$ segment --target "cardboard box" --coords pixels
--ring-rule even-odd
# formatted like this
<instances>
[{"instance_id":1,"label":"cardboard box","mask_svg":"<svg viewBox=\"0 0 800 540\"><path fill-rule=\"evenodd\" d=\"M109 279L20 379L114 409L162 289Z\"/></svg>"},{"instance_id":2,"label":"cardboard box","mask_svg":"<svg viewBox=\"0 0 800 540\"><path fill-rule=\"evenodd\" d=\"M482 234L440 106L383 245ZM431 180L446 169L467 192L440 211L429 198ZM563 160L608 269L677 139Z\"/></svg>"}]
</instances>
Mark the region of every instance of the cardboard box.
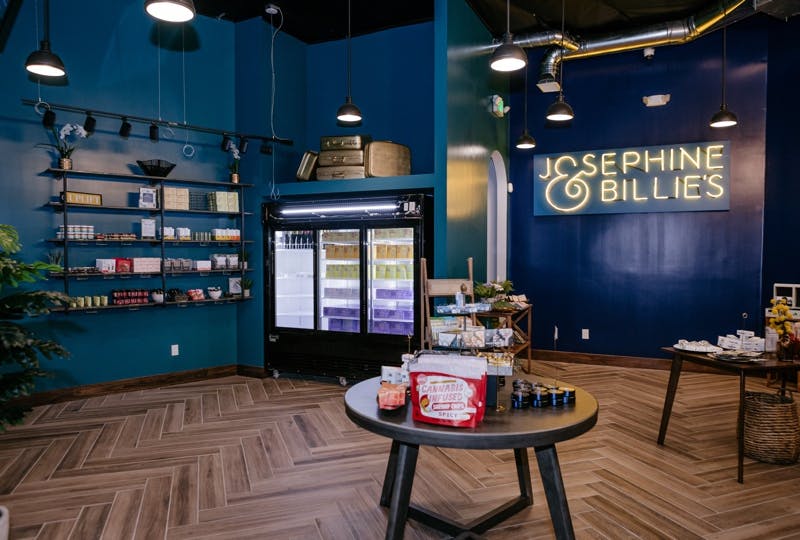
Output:
<instances>
[{"instance_id":1,"label":"cardboard box","mask_svg":"<svg viewBox=\"0 0 800 540\"><path fill-rule=\"evenodd\" d=\"M153 257L139 257L132 259L132 272L137 273L156 273L161 271L161 259Z\"/></svg>"},{"instance_id":2,"label":"cardboard box","mask_svg":"<svg viewBox=\"0 0 800 540\"><path fill-rule=\"evenodd\" d=\"M193 263L193 269L200 271L207 271L212 269L211 260L194 260Z\"/></svg>"}]
</instances>

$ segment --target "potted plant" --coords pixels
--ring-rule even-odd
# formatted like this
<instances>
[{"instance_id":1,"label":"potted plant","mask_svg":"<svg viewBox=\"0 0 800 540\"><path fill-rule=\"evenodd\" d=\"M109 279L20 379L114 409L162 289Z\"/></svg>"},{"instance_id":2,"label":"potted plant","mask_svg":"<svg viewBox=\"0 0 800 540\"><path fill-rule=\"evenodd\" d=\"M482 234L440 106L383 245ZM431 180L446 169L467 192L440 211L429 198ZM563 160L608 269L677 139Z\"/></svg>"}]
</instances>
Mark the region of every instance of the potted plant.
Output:
<instances>
[{"instance_id":1,"label":"potted plant","mask_svg":"<svg viewBox=\"0 0 800 540\"><path fill-rule=\"evenodd\" d=\"M242 277L241 281L241 285L243 297L247 298L250 297L250 293L253 285L253 280L247 277Z\"/></svg>"},{"instance_id":2,"label":"potted plant","mask_svg":"<svg viewBox=\"0 0 800 540\"><path fill-rule=\"evenodd\" d=\"M235 144L231 141L228 145L228 150L231 154L232 160L228 167L230 172L230 181L233 183L239 183L239 167L241 155L239 150Z\"/></svg>"},{"instance_id":3,"label":"potted plant","mask_svg":"<svg viewBox=\"0 0 800 540\"><path fill-rule=\"evenodd\" d=\"M50 147L54 149L58 155L59 159L59 169L68 170L72 168L72 163L71 156L77 146L77 141L73 144L68 141L71 135L76 138L86 138L88 134L84 127L78 124L73 124L67 123L58 131L52 126L51 131L55 139L55 143L41 143L41 146Z\"/></svg>"},{"instance_id":4,"label":"potted plant","mask_svg":"<svg viewBox=\"0 0 800 540\"><path fill-rule=\"evenodd\" d=\"M29 408L19 401L33 390L35 378L48 374L39 365L40 358L67 357L69 353L57 342L39 337L26 325L19 322L29 317L46 314L54 304L68 304L69 298L60 292L21 289L19 285L45 279L46 271L61 271L60 267L43 262L24 263L16 259L15 255L21 248L17 231L11 225L0 224L0 367L0 432L4 431L7 425L19 423Z\"/></svg>"},{"instance_id":5,"label":"potted plant","mask_svg":"<svg viewBox=\"0 0 800 540\"><path fill-rule=\"evenodd\" d=\"M248 268L249 252L245 250L242 250L239 256L239 259L241 266L242 269L247 270Z\"/></svg>"}]
</instances>

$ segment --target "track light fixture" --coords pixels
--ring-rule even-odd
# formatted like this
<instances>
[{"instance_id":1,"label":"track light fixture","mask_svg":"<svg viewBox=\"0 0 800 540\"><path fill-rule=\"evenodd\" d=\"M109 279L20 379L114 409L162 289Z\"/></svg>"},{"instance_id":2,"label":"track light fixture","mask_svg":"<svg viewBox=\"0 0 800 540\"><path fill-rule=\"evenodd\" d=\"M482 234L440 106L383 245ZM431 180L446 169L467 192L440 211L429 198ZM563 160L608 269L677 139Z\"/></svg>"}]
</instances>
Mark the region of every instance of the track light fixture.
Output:
<instances>
[{"instance_id":1,"label":"track light fixture","mask_svg":"<svg viewBox=\"0 0 800 540\"><path fill-rule=\"evenodd\" d=\"M194 4L192 0L146 0L144 4L146 12L155 18L167 22L173 22L180 23L188 21L194 18L196 12Z\"/></svg>"},{"instance_id":2,"label":"track light fixture","mask_svg":"<svg viewBox=\"0 0 800 540\"><path fill-rule=\"evenodd\" d=\"M720 110L715 113L712 117L709 125L713 128L722 128L734 126L738 124L738 120L735 114L727 109L726 98L726 43L727 39L726 34L726 27L723 27L723 45L722 68L722 86L721 91L722 97Z\"/></svg>"},{"instance_id":3,"label":"track light fixture","mask_svg":"<svg viewBox=\"0 0 800 540\"><path fill-rule=\"evenodd\" d=\"M40 41L40 48L29 55L26 61L26 67L27 71L40 76L47 77L62 77L66 75L66 69L60 57L50 50L49 13L49 0L45 0L44 5L44 39Z\"/></svg>"},{"instance_id":4,"label":"track light fixture","mask_svg":"<svg viewBox=\"0 0 800 540\"><path fill-rule=\"evenodd\" d=\"M83 126L88 135L92 135L95 131L96 123L96 119L90 114L92 113L87 111L87 115Z\"/></svg>"},{"instance_id":5,"label":"track light fixture","mask_svg":"<svg viewBox=\"0 0 800 540\"><path fill-rule=\"evenodd\" d=\"M124 118L123 116L121 125L119 131L119 135L124 138L128 138L132 130L132 126L125 116Z\"/></svg>"},{"instance_id":6,"label":"track light fixture","mask_svg":"<svg viewBox=\"0 0 800 540\"><path fill-rule=\"evenodd\" d=\"M159 140L159 129L157 124L154 123L150 125L149 130L149 137L151 141L156 142Z\"/></svg>"},{"instance_id":7,"label":"track light fixture","mask_svg":"<svg viewBox=\"0 0 800 540\"><path fill-rule=\"evenodd\" d=\"M502 44L495 49L492 55L490 65L493 70L503 72L515 71L524 68L527 64L527 55L521 47L513 43L512 35L510 31L510 0L507 0L507 28L503 38Z\"/></svg>"},{"instance_id":8,"label":"track light fixture","mask_svg":"<svg viewBox=\"0 0 800 540\"><path fill-rule=\"evenodd\" d=\"M224 134L220 146L221 151L226 152L230 149L232 142L230 138L227 134Z\"/></svg>"},{"instance_id":9,"label":"track light fixture","mask_svg":"<svg viewBox=\"0 0 800 540\"><path fill-rule=\"evenodd\" d=\"M56 118L56 114L52 109L48 108L44 112L42 120L42 125L46 128L53 128L55 124Z\"/></svg>"},{"instance_id":10,"label":"track light fixture","mask_svg":"<svg viewBox=\"0 0 800 540\"><path fill-rule=\"evenodd\" d=\"M351 43L351 1L348 0L348 19L347 42L347 93L345 102L337 111L337 120L342 123L352 125L361 122L362 116L360 109L352 102L351 89L351 66L352 62Z\"/></svg>"},{"instance_id":11,"label":"track light fixture","mask_svg":"<svg viewBox=\"0 0 800 540\"><path fill-rule=\"evenodd\" d=\"M565 4L566 0L562 0L562 16L561 39L559 71L559 94L556 101L547 108L546 115L547 120L554 122L563 122L572 120L574 117L574 112L570 105L564 100L563 89L563 72L564 64L563 60L564 48L565 16Z\"/></svg>"},{"instance_id":12,"label":"track light fixture","mask_svg":"<svg viewBox=\"0 0 800 540\"><path fill-rule=\"evenodd\" d=\"M245 154L247 151L249 144L249 140L245 137L240 137L239 139L239 143L238 147L240 154Z\"/></svg>"}]
</instances>

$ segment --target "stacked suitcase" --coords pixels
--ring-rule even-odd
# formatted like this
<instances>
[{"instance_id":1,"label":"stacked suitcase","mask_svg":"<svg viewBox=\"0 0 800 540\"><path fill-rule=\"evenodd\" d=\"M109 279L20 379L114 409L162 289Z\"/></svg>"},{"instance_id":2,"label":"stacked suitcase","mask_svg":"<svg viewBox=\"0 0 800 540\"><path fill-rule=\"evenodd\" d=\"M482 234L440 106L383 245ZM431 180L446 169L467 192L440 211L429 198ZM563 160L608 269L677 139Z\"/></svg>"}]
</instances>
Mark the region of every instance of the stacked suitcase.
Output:
<instances>
[{"instance_id":1,"label":"stacked suitcase","mask_svg":"<svg viewBox=\"0 0 800 540\"><path fill-rule=\"evenodd\" d=\"M410 174L410 149L406 146L388 141L372 141L368 135L348 135L344 136L327 136L321 137L319 153L309 151L303 156L297 175L297 180L309 180L315 177L319 180L352 179L371 177L401 176Z\"/></svg>"}]
</instances>

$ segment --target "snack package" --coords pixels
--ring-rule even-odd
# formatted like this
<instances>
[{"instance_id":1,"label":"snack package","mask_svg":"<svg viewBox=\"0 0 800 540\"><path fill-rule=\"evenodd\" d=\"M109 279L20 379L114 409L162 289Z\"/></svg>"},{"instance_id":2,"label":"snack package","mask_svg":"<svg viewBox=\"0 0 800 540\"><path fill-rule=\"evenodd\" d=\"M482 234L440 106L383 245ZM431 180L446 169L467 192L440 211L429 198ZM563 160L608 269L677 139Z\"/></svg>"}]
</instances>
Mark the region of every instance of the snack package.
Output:
<instances>
[{"instance_id":1,"label":"snack package","mask_svg":"<svg viewBox=\"0 0 800 540\"><path fill-rule=\"evenodd\" d=\"M455 355L420 355L409 367L411 387L412 417L415 421L458 427L474 427L482 421L485 411L486 380L487 364L485 358Z\"/></svg>"},{"instance_id":2,"label":"snack package","mask_svg":"<svg viewBox=\"0 0 800 540\"><path fill-rule=\"evenodd\" d=\"M378 398L379 408L383 410L393 410L403 406L406 404L406 384L395 384L386 382L382 382L378 392Z\"/></svg>"}]
</instances>

